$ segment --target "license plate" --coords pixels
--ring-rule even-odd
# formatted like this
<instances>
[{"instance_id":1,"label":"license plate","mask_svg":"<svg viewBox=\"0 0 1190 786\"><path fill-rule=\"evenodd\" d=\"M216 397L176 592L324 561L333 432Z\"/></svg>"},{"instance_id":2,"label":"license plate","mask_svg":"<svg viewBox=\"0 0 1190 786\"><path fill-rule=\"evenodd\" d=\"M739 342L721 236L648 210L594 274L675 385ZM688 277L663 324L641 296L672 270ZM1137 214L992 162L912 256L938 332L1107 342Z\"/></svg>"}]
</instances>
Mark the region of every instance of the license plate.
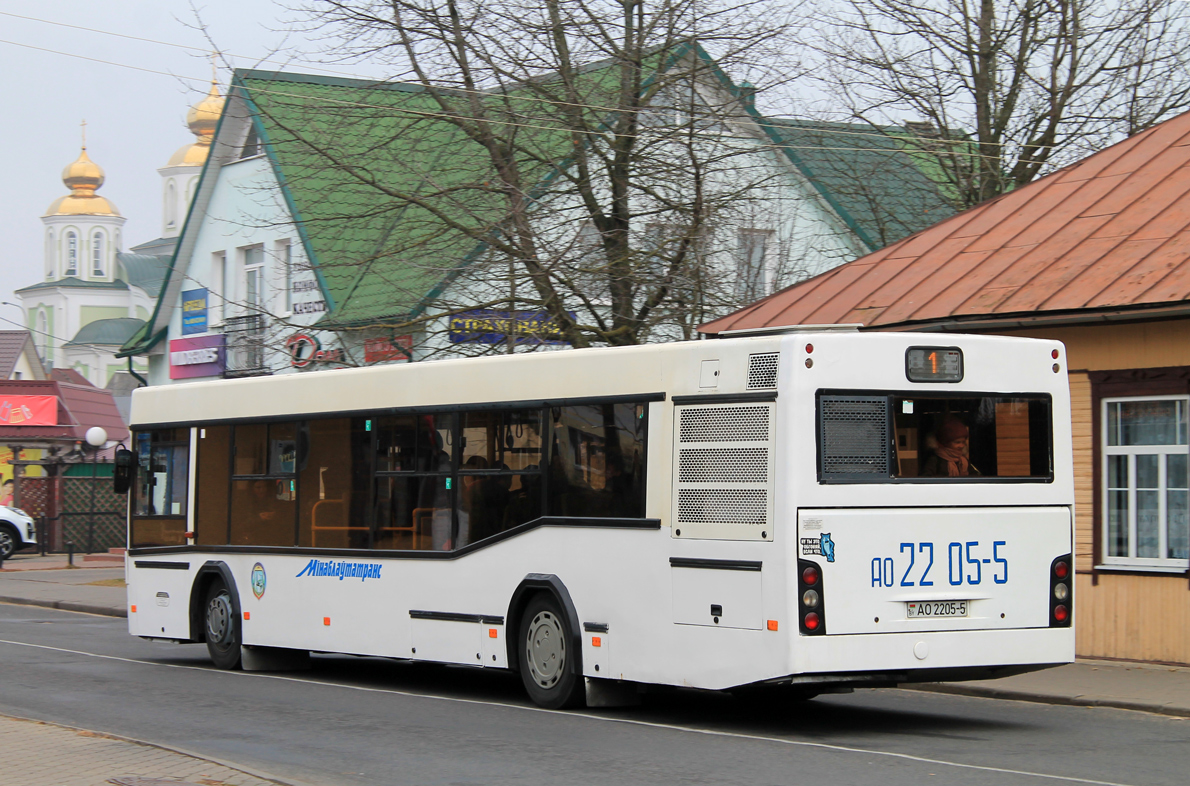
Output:
<instances>
[{"instance_id":1,"label":"license plate","mask_svg":"<svg viewBox=\"0 0 1190 786\"><path fill-rule=\"evenodd\" d=\"M906 602L906 614L907 618L940 617L950 618L957 617L967 617L969 601L946 601Z\"/></svg>"}]
</instances>

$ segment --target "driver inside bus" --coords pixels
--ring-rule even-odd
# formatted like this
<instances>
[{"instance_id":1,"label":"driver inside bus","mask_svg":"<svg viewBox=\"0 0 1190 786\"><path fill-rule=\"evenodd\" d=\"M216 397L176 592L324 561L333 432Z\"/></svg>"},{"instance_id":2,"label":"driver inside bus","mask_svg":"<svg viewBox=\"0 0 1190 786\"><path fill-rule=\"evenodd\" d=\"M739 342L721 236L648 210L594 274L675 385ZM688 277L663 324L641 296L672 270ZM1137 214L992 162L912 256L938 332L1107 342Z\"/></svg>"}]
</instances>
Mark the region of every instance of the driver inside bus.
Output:
<instances>
[{"instance_id":1,"label":"driver inside bus","mask_svg":"<svg viewBox=\"0 0 1190 786\"><path fill-rule=\"evenodd\" d=\"M981 474L969 461L970 436L968 427L954 415L947 415L928 442L933 448L933 452L923 463L920 475L924 477L954 477L977 476Z\"/></svg>"}]
</instances>

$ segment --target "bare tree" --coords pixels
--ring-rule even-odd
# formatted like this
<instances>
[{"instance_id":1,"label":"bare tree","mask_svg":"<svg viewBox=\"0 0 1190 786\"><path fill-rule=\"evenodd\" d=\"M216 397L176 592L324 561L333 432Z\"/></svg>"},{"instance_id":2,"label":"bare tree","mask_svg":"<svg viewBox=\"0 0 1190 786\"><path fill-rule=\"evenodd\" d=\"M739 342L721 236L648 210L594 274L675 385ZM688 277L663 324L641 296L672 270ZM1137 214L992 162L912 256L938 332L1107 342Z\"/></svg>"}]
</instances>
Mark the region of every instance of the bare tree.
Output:
<instances>
[{"instance_id":1,"label":"bare tree","mask_svg":"<svg viewBox=\"0 0 1190 786\"><path fill-rule=\"evenodd\" d=\"M267 117L274 146L300 148L306 165L288 173L290 187L326 183L328 201L316 215L303 215L307 232L349 237L353 227L384 225L383 240L363 252L343 244L343 253L318 259L320 273L344 292L363 274L387 287L394 302L415 300L412 309L354 320L349 304L334 326L336 330L397 333L438 329L450 314L483 307L547 315L551 337L578 347L694 336L697 325L756 294L740 285L739 231L774 233L764 263L790 282L831 256L841 261L862 249L845 228L798 218L813 207L790 200L791 169L761 122L722 72L776 84L792 70L788 34L793 6L772 0L720 3L701 0L503 0L311 0L299 8L302 24L332 37L329 53L344 61L386 62L401 82L343 94L261 89L254 97L254 109ZM517 342L510 329L507 351Z\"/></svg>"},{"instance_id":2,"label":"bare tree","mask_svg":"<svg viewBox=\"0 0 1190 786\"><path fill-rule=\"evenodd\" d=\"M851 116L871 123L875 135L890 119L926 121L939 131L934 147L943 151L946 176L962 206L970 206L1020 186L1045 173L1190 107L1190 12L1181 0L821 0L811 44L819 63L810 72L835 101L843 99Z\"/></svg>"}]
</instances>

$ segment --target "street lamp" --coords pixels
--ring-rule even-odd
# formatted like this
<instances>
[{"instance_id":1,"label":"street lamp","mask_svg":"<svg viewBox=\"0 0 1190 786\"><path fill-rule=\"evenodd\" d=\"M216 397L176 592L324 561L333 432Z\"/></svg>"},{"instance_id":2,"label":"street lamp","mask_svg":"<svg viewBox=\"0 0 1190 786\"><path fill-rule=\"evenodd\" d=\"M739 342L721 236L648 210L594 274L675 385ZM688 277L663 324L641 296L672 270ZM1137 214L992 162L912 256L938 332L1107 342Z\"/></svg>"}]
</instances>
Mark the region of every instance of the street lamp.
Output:
<instances>
[{"instance_id":1,"label":"street lamp","mask_svg":"<svg viewBox=\"0 0 1190 786\"><path fill-rule=\"evenodd\" d=\"M92 473L92 483L90 493L90 520L88 532L87 553L92 553L93 547L95 524L95 491L97 483L97 458L99 450L107 441L107 431L101 427L95 426L88 429L85 435L86 442L93 448Z\"/></svg>"}]
</instances>

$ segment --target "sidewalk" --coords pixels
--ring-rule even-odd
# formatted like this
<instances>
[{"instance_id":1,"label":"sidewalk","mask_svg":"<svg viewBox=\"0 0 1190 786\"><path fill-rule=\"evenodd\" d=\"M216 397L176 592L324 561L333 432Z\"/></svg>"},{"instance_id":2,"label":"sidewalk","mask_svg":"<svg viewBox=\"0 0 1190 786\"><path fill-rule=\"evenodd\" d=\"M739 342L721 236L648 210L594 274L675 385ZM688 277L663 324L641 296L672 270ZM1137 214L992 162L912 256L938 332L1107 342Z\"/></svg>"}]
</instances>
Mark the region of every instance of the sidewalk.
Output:
<instances>
[{"instance_id":1,"label":"sidewalk","mask_svg":"<svg viewBox=\"0 0 1190 786\"><path fill-rule=\"evenodd\" d=\"M252 774L230 766L178 752L103 734L45 723L0 716L0 750L4 750L3 783L25 786L235 786L276 786L280 781Z\"/></svg>"},{"instance_id":2,"label":"sidewalk","mask_svg":"<svg viewBox=\"0 0 1190 786\"><path fill-rule=\"evenodd\" d=\"M1123 708L1190 718L1190 668L1106 661L1081 660L1073 664L1037 672L994 680L905 686L912 689L1056 704ZM0 575L0 602L42 606L119 617L127 617L126 591L123 585L124 569L111 562L83 562L76 555L76 568L65 568L65 558L19 554L5 563Z\"/></svg>"},{"instance_id":3,"label":"sidewalk","mask_svg":"<svg viewBox=\"0 0 1190 786\"><path fill-rule=\"evenodd\" d=\"M84 560L83 555L74 555L75 568L68 568L65 555L52 555L41 557L34 554L18 554L4 561L0 574L0 602L40 606L110 616L127 617L123 560Z\"/></svg>"}]
</instances>

